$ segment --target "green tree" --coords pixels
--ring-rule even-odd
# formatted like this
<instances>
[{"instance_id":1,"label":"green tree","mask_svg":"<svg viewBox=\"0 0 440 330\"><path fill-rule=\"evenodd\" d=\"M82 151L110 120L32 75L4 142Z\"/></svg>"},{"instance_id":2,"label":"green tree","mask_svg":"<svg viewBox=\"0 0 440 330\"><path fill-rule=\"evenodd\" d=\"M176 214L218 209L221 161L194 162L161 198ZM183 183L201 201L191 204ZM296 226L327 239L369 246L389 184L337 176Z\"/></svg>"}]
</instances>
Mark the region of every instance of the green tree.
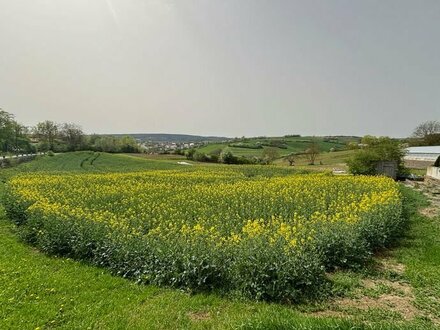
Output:
<instances>
[{"instance_id":1,"label":"green tree","mask_svg":"<svg viewBox=\"0 0 440 330\"><path fill-rule=\"evenodd\" d=\"M68 152L69 151L73 151L82 149L84 142L84 134L81 127L78 125L70 123L65 123L61 126L60 131L60 136L62 141L66 144Z\"/></svg>"},{"instance_id":2,"label":"green tree","mask_svg":"<svg viewBox=\"0 0 440 330\"><path fill-rule=\"evenodd\" d=\"M210 161L210 157L204 153L199 151L196 151L193 156L193 158L195 161L202 162L206 162Z\"/></svg>"},{"instance_id":3,"label":"green tree","mask_svg":"<svg viewBox=\"0 0 440 330\"><path fill-rule=\"evenodd\" d=\"M136 140L132 137L128 136L124 136L117 141L117 144L119 144L119 148L118 152L129 153L136 153L140 152L140 149L138 144Z\"/></svg>"},{"instance_id":4,"label":"green tree","mask_svg":"<svg viewBox=\"0 0 440 330\"><path fill-rule=\"evenodd\" d=\"M358 150L352 158L348 161L349 171L353 174L359 174L372 175L376 174L376 166L379 161L396 161L398 168L398 175L406 172L403 159L405 152L403 147L400 142L400 141L392 139L388 137L376 137L368 136L361 140L367 145L362 149Z\"/></svg>"},{"instance_id":5,"label":"green tree","mask_svg":"<svg viewBox=\"0 0 440 330\"><path fill-rule=\"evenodd\" d=\"M226 151L221 154L221 159L223 163L228 164L237 164L238 160L230 151Z\"/></svg>"},{"instance_id":6,"label":"green tree","mask_svg":"<svg viewBox=\"0 0 440 330\"><path fill-rule=\"evenodd\" d=\"M42 151L47 151L49 150L54 151L55 144L56 140L59 136L59 125L52 121L47 120L37 124L34 128L34 135L39 139L41 143Z\"/></svg>"},{"instance_id":7,"label":"green tree","mask_svg":"<svg viewBox=\"0 0 440 330\"><path fill-rule=\"evenodd\" d=\"M99 136L95 141L93 148L94 150L99 151L113 153L118 152L118 142L116 138L111 136Z\"/></svg>"},{"instance_id":8,"label":"green tree","mask_svg":"<svg viewBox=\"0 0 440 330\"><path fill-rule=\"evenodd\" d=\"M187 150L185 154L186 158L189 160L193 160L194 158L195 152L196 154L196 149L194 148L190 148L192 149Z\"/></svg>"},{"instance_id":9,"label":"green tree","mask_svg":"<svg viewBox=\"0 0 440 330\"><path fill-rule=\"evenodd\" d=\"M1 151L3 152L7 152L11 150L12 146L11 146L14 134L14 129L13 127L14 123L14 119L13 115L1 109L0 110L0 137Z\"/></svg>"},{"instance_id":10,"label":"green tree","mask_svg":"<svg viewBox=\"0 0 440 330\"><path fill-rule=\"evenodd\" d=\"M15 121L13 115L1 109L0 110L0 148L3 153L9 152L13 152L17 154L22 153L27 153L33 150L29 140L26 127L22 125Z\"/></svg>"},{"instance_id":11,"label":"green tree","mask_svg":"<svg viewBox=\"0 0 440 330\"><path fill-rule=\"evenodd\" d=\"M13 151L17 154L22 153L28 153L34 150L33 149L33 148L28 137L28 131L26 127L14 121L12 124L12 132L13 134L11 138L11 143Z\"/></svg>"}]
</instances>

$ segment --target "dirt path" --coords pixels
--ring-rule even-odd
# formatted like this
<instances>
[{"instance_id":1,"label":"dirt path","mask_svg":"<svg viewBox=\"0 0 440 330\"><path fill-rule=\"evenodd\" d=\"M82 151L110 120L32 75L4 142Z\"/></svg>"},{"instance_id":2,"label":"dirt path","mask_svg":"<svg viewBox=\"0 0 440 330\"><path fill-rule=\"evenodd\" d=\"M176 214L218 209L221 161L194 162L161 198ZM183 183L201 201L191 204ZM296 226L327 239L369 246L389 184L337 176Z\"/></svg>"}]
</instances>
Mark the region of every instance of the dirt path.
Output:
<instances>
[{"instance_id":1,"label":"dirt path","mask_svg":"<svg viewBox=\"0 0 440 330\"><path fill-rule=\"evenodd\" d=\"M411 321L417 318L421 318L430 319L433 324L440 325L440 319L424 311L417 308L416 297L414 288L405 279L405 265L397 262L392 256L392 250L389 255L385 254L374 258L375 264L372 274L368 274L359 279L358 283L348 292L343 297L334 299L321 310L312 314L322 317L337 317L363 319L370 319L372 315L389 318L396 321ZM420 214L427 217L432 218L436 217L440 215L440 182L436 181L418 182L407 181L405 185L423 193L430 202L429 206L419 210Z\"/></svg>"},{"instance_id":2,"label":"dirt path","mask_svg":"<svg viewBox=\"0 0 440 330\"><path fill-rule=\"evenodd\" d=\"M428 179L423 182L406 181L405 185L410 187L424 194L427 198L431 205L418 211L423 215L432 218L440 214L440 181L432 179Z\"/></svg>"}]
</instances>

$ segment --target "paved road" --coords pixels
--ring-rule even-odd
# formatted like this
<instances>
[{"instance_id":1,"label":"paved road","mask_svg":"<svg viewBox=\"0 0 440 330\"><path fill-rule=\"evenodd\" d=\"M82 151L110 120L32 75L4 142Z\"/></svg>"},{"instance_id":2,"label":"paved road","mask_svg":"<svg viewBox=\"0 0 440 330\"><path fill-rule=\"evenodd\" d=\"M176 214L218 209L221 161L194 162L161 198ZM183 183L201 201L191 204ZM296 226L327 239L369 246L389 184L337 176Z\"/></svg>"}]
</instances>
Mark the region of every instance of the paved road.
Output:
<instances>
[{"instance_id":1,"label":"paved road","mask_svg":"<svg viewBox=\"0 0 440 330\"><path fill-rule=\"evenodd\" d=\"M0 156L0 160L3 159L9 159L20 158L32 156L36 156L38 154L28 154L26 155L20 155L4 156Z\"/></svg>"}]
</instances>

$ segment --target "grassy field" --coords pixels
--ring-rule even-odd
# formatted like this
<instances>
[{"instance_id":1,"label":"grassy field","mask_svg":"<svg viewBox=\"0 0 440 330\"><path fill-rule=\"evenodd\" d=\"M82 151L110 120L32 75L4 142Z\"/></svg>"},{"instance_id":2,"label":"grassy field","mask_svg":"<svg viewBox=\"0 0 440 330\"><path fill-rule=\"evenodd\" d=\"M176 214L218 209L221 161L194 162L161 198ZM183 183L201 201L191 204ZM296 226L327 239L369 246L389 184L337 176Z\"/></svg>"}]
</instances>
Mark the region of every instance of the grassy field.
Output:
<instances>
[{"instance_id":1,"label":"grassy field","mask_svg":"<svg viewBox=\"0 0 440 330\"><path fill-rule=\"evenodd\" d=\"M316 156L315 165L309 165L309 160L304 156L297 156L295 160L295 167L300 168L305 168L311 170L330 170L334 168L348 170L347 162L354 154L357 150L341 150L343 151L327 152L323 152ZM288 166L288 162L282 158L275 161L276 165Z\"/></svg>"},{"instance_id":2,"label":"grassy field","mask_svg":"<svg viewBox=\"0 0 440 330\"><path fill-rule=\"evenodd\" d=\"M338 142L325 142L324 138L320 137L316 139L320 152L316 158L315 165L309 165L309 160L303 155L296 156L295 163L296 168L304 169L314 171L330 171L335 168L348 171L347 161L355 154L356 150L344 150L348 142L356 141L356 138L339 138ZM284 140L287 148L277 148L280 156L274 163L280 166L288 166L288 163L283 156L293 153L302 153L309 147L312 137L296 137L292 138L271 138L277 140ZM226 143L213 143L198 149L202 153L210 154L219 150L232 152L235 156L256 157L261 157L266 146L261 149L255 149L232 147ZM250 139L243 145L250 144L261 143L270 141L272 139L266 139L257 138ZM336 151L329 152L333 147Z\"/></svg>"},{"instance_id":3,"label":"grassy field","mask_svg":"<svg viewBox=\"0 0 440 330\"><path fill-rule=\"evenodd\" d=\"M106 270L68 259L47 256L24 244L19 240L15 228L1 212L0 231L0 329L7 329L88 329L241 329L435 329L440 323L440 278L438 270L440 265L440 216L426 217L416 212L417 207L426 207L426 200L419 194L405 187L407 210L410 214L410 225L407 233L399 246L376 257L370 265L357 271L338 271L327 275L334 284L333 295L324 301L291 306L229 299L213 294L200 294L192 295L180 291L136 284L128 280L110 275ZM93 162L88 153L76 153L43 158L13 169L1 170L1 177L6 179L20 172L49 171L74 171L79 172L126 171L152 169L172 169L176 167L174 161L153 161L124 156L102 154Z\"/></svg>"},{"instance_id":4,"label":"grassy field","mask_svg":"<svg viewBox=\"0 0 440 330\"><path fill-rule=\"evenodd\" d=\"M180 166L174 161L162 160L157 160L151 159L147 160L127 155L115 155L103 153L83 151L79 152L68 153L54 156L45 156L29 163L25 163L18 167L16 167L3 171L8 175L18 172L64 172L114 172L137 171L152 169L175 169Z\"/></svg>"}]
</instances>

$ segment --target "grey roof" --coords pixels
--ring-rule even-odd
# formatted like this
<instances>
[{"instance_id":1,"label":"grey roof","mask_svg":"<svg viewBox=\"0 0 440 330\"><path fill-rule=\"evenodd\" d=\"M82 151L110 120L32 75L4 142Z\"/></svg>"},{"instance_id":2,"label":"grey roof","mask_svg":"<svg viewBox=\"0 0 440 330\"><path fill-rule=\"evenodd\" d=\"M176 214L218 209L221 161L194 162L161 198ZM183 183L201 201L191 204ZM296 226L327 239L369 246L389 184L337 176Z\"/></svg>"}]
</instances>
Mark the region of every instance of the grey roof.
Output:
<instances>
[{"instance_id":1,"label":"grey roof","mask_svg":"<svg viewBox=\"0 0 440 330\"><path fill-rule=\"evenodd\" d=\"M424 146L422 147L412 147L406 148L407 153L412 154L440 154L440 146Z\"/></svg>"}]
</instances>

